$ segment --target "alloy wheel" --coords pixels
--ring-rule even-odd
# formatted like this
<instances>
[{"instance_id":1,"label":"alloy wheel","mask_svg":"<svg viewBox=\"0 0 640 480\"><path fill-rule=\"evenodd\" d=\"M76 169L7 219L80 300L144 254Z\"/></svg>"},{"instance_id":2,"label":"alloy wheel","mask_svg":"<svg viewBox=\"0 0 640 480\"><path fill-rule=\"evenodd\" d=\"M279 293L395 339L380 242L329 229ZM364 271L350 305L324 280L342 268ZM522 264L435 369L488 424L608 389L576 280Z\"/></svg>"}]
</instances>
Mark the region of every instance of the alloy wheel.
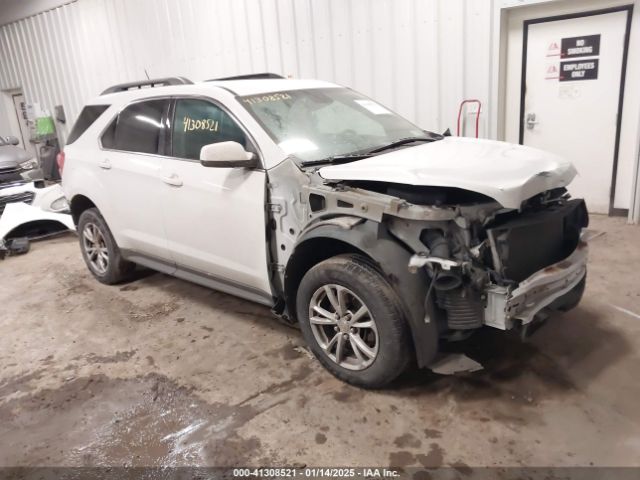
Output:
<instances>
[{"instance_id":1,"label":"alloy wheel","mask_svg":"<svg viewBox=\"0 0 640 480\"><path fill-rule=\"evenodd\" d=\"M327 356L338 365L349 370L363 370L372 364L377 357L379 344L379 339L375 321L368 308L358 296L346 287L334 284L327 284L316 290L311 299L309 307L309 318L313 334L317 342Z\"/></svg>"},{"instance_id":2,"label":"alloy wheel","mask_svg":"<svg viewBox=\"0 0 640 480\"><path fill-rule=\"evenodd\" d=\"M84 226L82 234L83 246L91 267L98 275L104 275L107 271L109 264L109 257L107 248L104 237L98 226L93 223L88 223Z\"/></svg>"}]
</instances>

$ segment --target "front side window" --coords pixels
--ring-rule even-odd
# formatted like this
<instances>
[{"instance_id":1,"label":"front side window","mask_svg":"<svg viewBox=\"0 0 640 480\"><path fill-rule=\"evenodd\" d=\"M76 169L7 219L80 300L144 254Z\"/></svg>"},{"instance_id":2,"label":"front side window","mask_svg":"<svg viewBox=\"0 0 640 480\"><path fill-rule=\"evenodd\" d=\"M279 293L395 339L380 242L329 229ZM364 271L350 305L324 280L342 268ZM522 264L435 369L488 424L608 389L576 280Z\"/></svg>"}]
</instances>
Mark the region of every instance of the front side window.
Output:
<instances>
[{"instance_id":1,"label":"front side window","mask_svg":"<svg viewBox=\"0 0 640 480\"><path fill-rule=\"evenodd\" d=\"M102 147L125 151L143 153L156 154L161 152L162 133L163 129L162 118L169 101L165 99L159 99L133 103L120 112L117 118L104 133L102 139Z\"/></svg>"},{"instance_id":2,"label":"front side window","mask_svg":"<svg viewBox=\"0 0 640 480\"><path fill-rule=\"evenodd\" d=\"M286 91L239 97L239 101L256 119L276 143L286 152L303 161L313 161L335 156L355 154L384 146L402 139L429 136L423 130L374 101L347 88L322 88Z\"/></svg>"},{"instance_id":3,"label":"front side window","mask_svg":"<svg viewBox=\"0 0 640 480\"><path fill-rule=\"evenodd\" d=\"M172 139L173 157L200 160L200 151L203 146L214 143L229 141L239 142L246 150L248 148L247 139L243 131L230 116L222 109L210 102L198 99L178 99L176 104L173 122Z\"/></svg>"}]
</instances>

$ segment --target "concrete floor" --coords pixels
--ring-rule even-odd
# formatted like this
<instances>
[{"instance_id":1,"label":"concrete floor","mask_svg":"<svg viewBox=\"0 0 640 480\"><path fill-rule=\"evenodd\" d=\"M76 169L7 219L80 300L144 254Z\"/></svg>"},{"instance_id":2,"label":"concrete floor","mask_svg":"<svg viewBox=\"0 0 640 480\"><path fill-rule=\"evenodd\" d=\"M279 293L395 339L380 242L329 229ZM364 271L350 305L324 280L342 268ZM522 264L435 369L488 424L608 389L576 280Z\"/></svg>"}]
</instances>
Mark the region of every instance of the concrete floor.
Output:
<instances>
[{"instance_id":1,"label":"concrete floor","mask_svg":"<svg viewBox=\"0 0 640 480\"><path fill-rule=\"evenodd\" d=\"M576 310L553 319L525 345L496 331L482 332L457 348L485 365L482 371L445 377L422 370L405 375L393 389L380 392L359 391L334 379L309 357L298 331L278 324L266 308L159 274L148 274L125 286L107 287L93 280L82 262L75 237L70 236L33 244L30 254L0 261L0 465L177 465L440 466L529 466L640 465L640 381L640 228L625 225L622 219L593 217L591 227L607 233L591 242L591 260L586 297Z\"/></svg>"}]
</instances>

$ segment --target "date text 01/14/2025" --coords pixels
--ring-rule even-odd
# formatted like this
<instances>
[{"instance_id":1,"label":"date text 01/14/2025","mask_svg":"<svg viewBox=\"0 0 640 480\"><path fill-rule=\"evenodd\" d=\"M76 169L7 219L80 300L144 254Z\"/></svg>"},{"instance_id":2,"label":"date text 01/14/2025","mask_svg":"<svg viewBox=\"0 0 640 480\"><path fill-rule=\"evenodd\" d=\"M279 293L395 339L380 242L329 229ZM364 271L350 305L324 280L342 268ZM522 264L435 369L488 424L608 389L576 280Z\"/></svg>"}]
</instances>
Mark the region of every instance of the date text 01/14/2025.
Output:
<instances>
[{"instance_id":1,"label":"date text 01/14/2025","mask_svg":"<svg viewBox=\"0 0 640 480\"><path fill-rule=\"evenodd\" d=\"M296 477L305 478L374 478L392 478L401 476L397 470L386 468L342 468L320 467L309 467L307 468L239 468L233 469L233 476L240 478L256 477L273 478L292 478Z\"/></svg>"}]
</instances>

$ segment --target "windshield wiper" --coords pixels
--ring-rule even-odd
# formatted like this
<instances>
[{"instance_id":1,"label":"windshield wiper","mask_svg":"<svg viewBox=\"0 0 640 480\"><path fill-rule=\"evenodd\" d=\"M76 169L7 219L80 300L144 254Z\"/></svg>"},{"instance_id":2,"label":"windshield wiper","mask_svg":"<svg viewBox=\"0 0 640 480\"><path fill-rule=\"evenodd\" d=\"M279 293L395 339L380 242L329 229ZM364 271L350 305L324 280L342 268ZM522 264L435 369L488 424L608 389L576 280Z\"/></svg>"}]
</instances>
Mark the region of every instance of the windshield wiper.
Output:
<instances>
[{"instance_id":1,"label":"windshield wiper","mask_svg":"<svg viewBox=\"0 0 640 480\"><path fill-rule=\"evenodd\" d=\"M352 161L360 160L368 158L372 156L368 151L367 153L357 154L353 154L337 155L324 158L320 159L304 161L300 162L300 166L307 166L319 164L334 163L346 163Z\"/></svg>"},{"instance_id":2,"label":"windshield wiper","mask_svg":"<svg viewBox=\"0 0 640 480\"><path fill-rule=\"evenodd\" d=\"M403 138L382 146L373 149L368 151L367 154L375 154L407 144L417 142L431 142L442 139L437 137L406 137L408 138Z\"/></svg>"},{"instance_id":3,"label":"windshield wiper","mask_svg":"<svg viewBox=\"0 0 640 480\"><path fill-rule=\"evenodd\" d=\"M382 146L376 147L373 149L358 153L331 156L325 158L300 162L300 166L307 166L319 164L334 163L345 163L358 160L366 159L371 157L378 153L404 145L416 142L433 142L445 138L441 135L435 134L428 132L431 136L429 137L409 137L403 138Z\"/></svg>"}]
</instances>

